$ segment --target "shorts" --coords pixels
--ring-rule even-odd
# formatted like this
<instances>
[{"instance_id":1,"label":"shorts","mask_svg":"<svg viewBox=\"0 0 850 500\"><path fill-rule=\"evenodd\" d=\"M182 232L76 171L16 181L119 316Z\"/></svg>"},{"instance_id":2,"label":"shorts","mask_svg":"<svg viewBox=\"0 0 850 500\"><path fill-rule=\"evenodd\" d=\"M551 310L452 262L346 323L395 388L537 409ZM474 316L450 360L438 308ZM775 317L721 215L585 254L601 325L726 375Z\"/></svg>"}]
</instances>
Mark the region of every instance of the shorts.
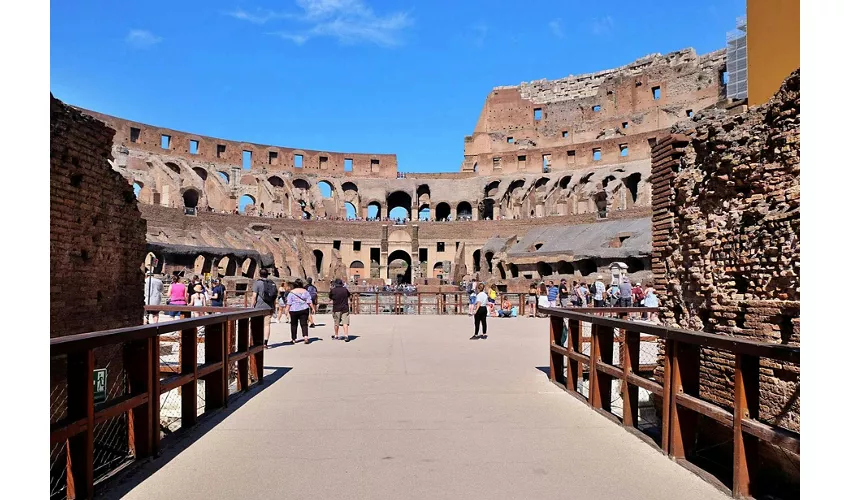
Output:
<instances>
[{"instance_id":1,"label":"shorts","mask_svg":"<svg viewBox=\"0 0 850 500\"><path fill-rule=\"evenodd\" d=\"M349 326L349 320L350 312L333 312L332 314L335 327L340 325Z\"/></svg>"},{"instance_id":2,"label":"shorts","mask_svg":"<svg viewBox=\"0 0 850 500\"><path fill-rule=\"evenodd\" d=\"M283 307L285 307L286 304L284 299L282 298L278 298L277 302L278 306Z\"/></svg>"},{"instance_id":3,"label":"shorts","mask_svg":"<svg viewBox=\"0 0 850 500\"><path fill-rule=\"evenodd\" d=\"M535 296L528 296L528 298L526 300L526 304L531 305L533 305L537 303L537 300Z\"/></svg>"}]
</instances>

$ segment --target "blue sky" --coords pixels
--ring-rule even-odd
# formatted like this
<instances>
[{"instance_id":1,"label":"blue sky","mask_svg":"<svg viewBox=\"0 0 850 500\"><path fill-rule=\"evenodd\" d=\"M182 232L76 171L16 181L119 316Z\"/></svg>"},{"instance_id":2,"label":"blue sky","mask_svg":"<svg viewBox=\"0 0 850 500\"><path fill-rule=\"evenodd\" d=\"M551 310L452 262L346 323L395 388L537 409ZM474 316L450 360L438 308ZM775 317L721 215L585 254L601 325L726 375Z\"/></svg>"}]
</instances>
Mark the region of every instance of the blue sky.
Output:
<instances>
[{"instance_id":1,"label":"blue sky","mask_svg":"<svg viewBox=\"0 0 850 500\"><path fill-rule=\"evenodd\" d=\"M502 1L308 0L240 2L215 0L170 2L52 2L51 7L51 92L68 103L138 121L216 137L273 145L345 152L397 153L400 170L411 172L457 171L462 161L463 137L472 132L486 96L492 87L543 78L551 79L618 66L651 52L666 52L692 46L701 54L725 46L725 32L734 29L736 16L745 15L746 1L690 2L613 0L600 5L594 2L531 0L523 3Z\"/></svg>"}]
</instances>

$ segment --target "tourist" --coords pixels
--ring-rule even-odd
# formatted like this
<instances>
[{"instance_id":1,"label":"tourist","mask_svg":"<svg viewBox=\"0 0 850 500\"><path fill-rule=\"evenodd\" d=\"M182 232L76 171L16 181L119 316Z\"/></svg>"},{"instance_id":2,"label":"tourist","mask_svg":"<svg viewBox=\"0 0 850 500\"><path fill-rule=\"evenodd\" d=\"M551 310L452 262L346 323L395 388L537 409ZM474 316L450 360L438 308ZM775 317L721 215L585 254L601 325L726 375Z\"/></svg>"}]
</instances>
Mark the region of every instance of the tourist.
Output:
<instances>
[{"instance_id":1,"label":"tourist","mask_svg":"<svg viewBox=\"0 0 850 500\"><path fill-rule=\"evenodd\" d=\"M538 290L535 284L532 282L530 285L526 303L529 307L529 317L536 317L537 296Z\"/></svg>"},{"instance_id":2,"label":"tourist","mask_svg":"<svg viewBox=\"0 0 850 500\"><path fill-rule=\"evenodd\" d=\"M226 294L226 290L224 286L219 278L214 278L212 281L213 286L211 290L210 297L210 302L211 306L216 307L220 307L224 306L225 298Z\"/></svg>"},{"instance_id":3,"label":"tourist","mask_svg":"<svg viewBox=\"0 0 850 500\"><path fill-rule=\"evenodd\" d=\"M627 276L624 276L619 286L619 301L620 307L628 308L632 306L632 288L630 280Z\"/></svg>"},{"instance_id":4,"label":"tourist","mask_svg":"<svg viewBox=\"0 0 850 500\"><path fill-rule=\"evenodd\" d=\"M293 345L297 340L298 325L300 324L305 345L310 343L308 332L308 319L314 306L312 298L310 294L304 287L304 283L300 279L296 279L292 288L287 295L286 304L286 315L290 318L291 332L291 338Z\"/></svg>"},{"instance_id":5,"label":"tourist","mask_svg":"<svg viewBox=\"0 0 850 500\"><path fill-rule=\"evenodd\" d=\"M477 287L477 280L473 279L467 284L467 293L469 296L469 301L468 316L474 315L475 310Z\"/></svg>"},{"instance_id":6,"label":"tourist","mask_svg":"<svg viewBox=\"0 0 850 500\"><path fill-rule=\"evenodd\" d=\"M281 323L281 318L284 314L286 302L285 303L286 298L287 290L285 282L281 284L278 288L278 293L276 301L276 307L275 320L277 323Z\"/></svg>"},{"instance_id":7,"label":"tourist","mask_svg":"<svg viewBox=\"0 0 850 500\"><path fill-rule=\"evenodd\" d=\"M315 328L316 326L314 320L314 315L318 305L318 293L317 288L313 285L313 281L311 277L308 277L306 289L311 297L312 304L311 311L309 317L309 328Z\"/></svg>"},{"instance_id":8,"label":"tourist","mask_svg":"<svg viewBox=\"0 0 850 500\"><path fill-rule=\"evenodd\" d=\"M580 291L579 297L580 301L580 307L586 308L590 303L592 299L592 295L588 286L586 282L582 281L580 285L579 291Z\"/></svg>"},{"instance_id":9,"label":"tourist","mask_svg":"<svg viewBox=\"0 0 850 500\"><path fill-rule=\"evenodd\" d=\"M252 307L259 309L266 309L274 311L274 305L277 294L277 288L274 282L268 279L269 272L266 268L259 271L260 278L254 282L252 289L253 293L253 303ZM270 332L271 315L264 315L264 346L268 347Z\"/></svg>"},{"instance_id":10,"label":"tourist","mask_svg":"<svg viewBox=\"0 0 850 500\"><path fill-rule=\"evenodd\" d=\"M589 291L593 298L593 307L605 307L604 297L605 291L605 287L601 275L598 275L596 280L591 286Z\"/></svg>"},{"instance_id":11,"label":"tourist","mask_svg":"<svg viewBox=\"0 0 850 500\"><path fill-rule=\"evenodd\" d=\"M349 338L349 299L351 295L348 289L344 287L341 279L334 280L334 286L329 293L329 297L332 302L332 312L334 324L334 330L333 339L340 339L339 334L339 327L342 325L344 333L342 340L348 342Z\"/></svg>"},{"instance_id":12,"label":"tourist","mask_svg":"<svg viewBox=\"0 0 850 500\"><path fill-rule=\"evenodd\" d=\"M487 338L487 314L488 296L485 290L485 286L482 282L477 285L476 308L474 314L474 335L469 339L472 340L480 338L485 339ZM479 336L479 328L481 327L483 334Z\"/></svg>"},{"instance_id":13,"label":"tourist","mask_svg":"<svg viewBox=\"0 0 850 500\"><path fill-rule=\"evenodd\" d=\"M619 302L620 294L620 290L618 285L612 282L606 292L607 302L607 307L616 307Z\"/></svg>"},{"instance_id":14,"label":"tourist","mask_svg":"<svg viewBox=\"0 0 850 500\"><path fill-rule=\"evenodd\" d=\"M506 295L502 295L501 307L498 313L498 317L512 317L512 305L510 301Z\"/></svg>"},{"instance_id":15,"label":"tourist","mask_svg":"<svg viewBox=\"0 0 850 500\"><path fill-rule=\"evenodd\" d=\"M562 278L559 285L558 290L558 298L560 306L565 308L569 307L570 303L571 287L568 285L567 280Z\"/></svg>"},{"instance_id":16,"label":"tourist","mask_svg":"<svg viewBox=\"0 0 850 500\"><path fill-rule=\"evenodd\" d=\"M558 287L555 286L554 281L550 280L547 287L547 298L549 302L549 307L556 307L558 303Z\"/></svg>"},{"instance_id":17,"label":"tourist","mask_svg":"<svg viewBox=\"0 0 850 500\"><path fill-rule=\"evenodd\" d=\"M644 293L641 287L641 283L637 282L632 288L633 302L632 307L641 307L643 301L645 297Z\"/></svg>"},{"instance_id":18,"label":"tourist","mask_svg":"<svg viewBox=\"0 0 850 500\"><path fill-rule=\"evenodd\" d=\"M544 281L539 284L537 295L537 311L539 316L539 307L548 307L550 306L548 298L548 291Z\"/></svg>"},{"instance_id":19,"label":"tourist","mask_svg":"<svg viewBox=\"0 0 850 500\"><path fill-rule=\"evenodd\" d=\"M181 278L175 275L169 290L169 299L168 304L175 306L183 306L187 305L188 299L188 291L186 285L181 282ZM181 313L180 311L173 311L168 314L173 317L180 317Z\"/></svg>"},{"instance_id":20,"label":"tourist","mask_svg":"<svg viewBox=\"0 0 850 500\"><path fill-rule=\"evenodd\" d=\"M644 292L645 296L643 304L646 308L656 308L659 306L659 302L654 290L651 286L647 286ZM657 312L652 311L649 315L649 321L656 323L658 322L658 316Z\"/></svg>"},{"instance_id":21,"label":"tourist","mask_svg":"<svg viewBox=\"0 0 850 500\"><path fill-rule=\"evenodd\" d=\"M148 272L145 282L144 293L146 306L161 306L163 289L163 282L159 279L155 277L153 272ZM145 318L147 323L158 323L159 319L159 311L156 311L145 313Z\"/></svg>"},{"instance_id":22,"label":"tourist","mask_svg":"<svg viewBox=\"0 0 850 500\"><path fill-rule=\"evenodd\" d=\"M202 285L196 284L193 288L194 293L190 297L189 301L192 307L204 307L206 304L206 296ZM202 313L196 312L192 312L192 317L197 317L202 315Z\"/></svg>"},{"instance_id":23,"label":"tourist","mask_svg":"<svg viewBox=\"0 0 850 500\"><path fill-rule=\"evenodd\" d=\"M573 280L571 287L570 301L574 307L580 307L582 303L581 297L582 293L581 286L577 280Z\"/></svg>"}]
</instances>

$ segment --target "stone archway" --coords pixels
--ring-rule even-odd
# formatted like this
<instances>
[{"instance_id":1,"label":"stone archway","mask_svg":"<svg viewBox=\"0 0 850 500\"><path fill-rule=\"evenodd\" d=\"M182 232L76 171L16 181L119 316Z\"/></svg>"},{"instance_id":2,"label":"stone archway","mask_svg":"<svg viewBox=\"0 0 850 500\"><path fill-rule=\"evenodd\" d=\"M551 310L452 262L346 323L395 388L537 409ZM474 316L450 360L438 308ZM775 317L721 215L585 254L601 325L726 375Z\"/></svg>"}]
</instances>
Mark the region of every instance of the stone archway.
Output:
<instances>
[{"instance_id":1,"label":"stone archway","mask_svg":"<svg viewBox=\"0 0 850 500\"><path fill-rule=\"evenodd\" d=\"M387 261L388 277L395 282L404 283L411 283L412 265L412 259L409 253L403 250L396 250L389 254Z\"/></svg>"}]
</instances>

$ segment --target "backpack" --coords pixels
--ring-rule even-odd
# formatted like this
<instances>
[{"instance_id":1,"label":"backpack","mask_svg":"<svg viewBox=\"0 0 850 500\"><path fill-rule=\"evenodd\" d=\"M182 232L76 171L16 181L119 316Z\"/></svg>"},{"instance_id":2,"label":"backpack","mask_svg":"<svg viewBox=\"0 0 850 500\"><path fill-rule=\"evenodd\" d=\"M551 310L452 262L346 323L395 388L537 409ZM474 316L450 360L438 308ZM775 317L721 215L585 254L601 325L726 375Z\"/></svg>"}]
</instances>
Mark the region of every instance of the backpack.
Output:
<instances>
[{"instance_id":1,"label":"backpack","mask_svg":"<svg viewBox=\"0 0 850 500\"><path fill-rule=\"evenodd\" d=\"M591 295L595 296L596 294L596 286L595 282L591 284L589 290Z\"/></svg>"},{"instance_id":2,"label":"backpack","mask_svg":"<svg viewBox=\"0 0 850 500\"><path fill-rule=\"evenodd\" d=\"M315 302L317 298L318 293L316 287L313 285L309 285L307 288L308 293L310 294L311 300Z\"/></svg>"},{"instance_id":3,"label":"backpack","mask_svg":"<svg viewBox=\"0 0 850 500\"><path fill-rule=\"evenodd\" d=\"M260 280L263 281L262 300L267 304L273 304L278 294L277 287L272 280Z\"/></svg>"}]
</instances>

